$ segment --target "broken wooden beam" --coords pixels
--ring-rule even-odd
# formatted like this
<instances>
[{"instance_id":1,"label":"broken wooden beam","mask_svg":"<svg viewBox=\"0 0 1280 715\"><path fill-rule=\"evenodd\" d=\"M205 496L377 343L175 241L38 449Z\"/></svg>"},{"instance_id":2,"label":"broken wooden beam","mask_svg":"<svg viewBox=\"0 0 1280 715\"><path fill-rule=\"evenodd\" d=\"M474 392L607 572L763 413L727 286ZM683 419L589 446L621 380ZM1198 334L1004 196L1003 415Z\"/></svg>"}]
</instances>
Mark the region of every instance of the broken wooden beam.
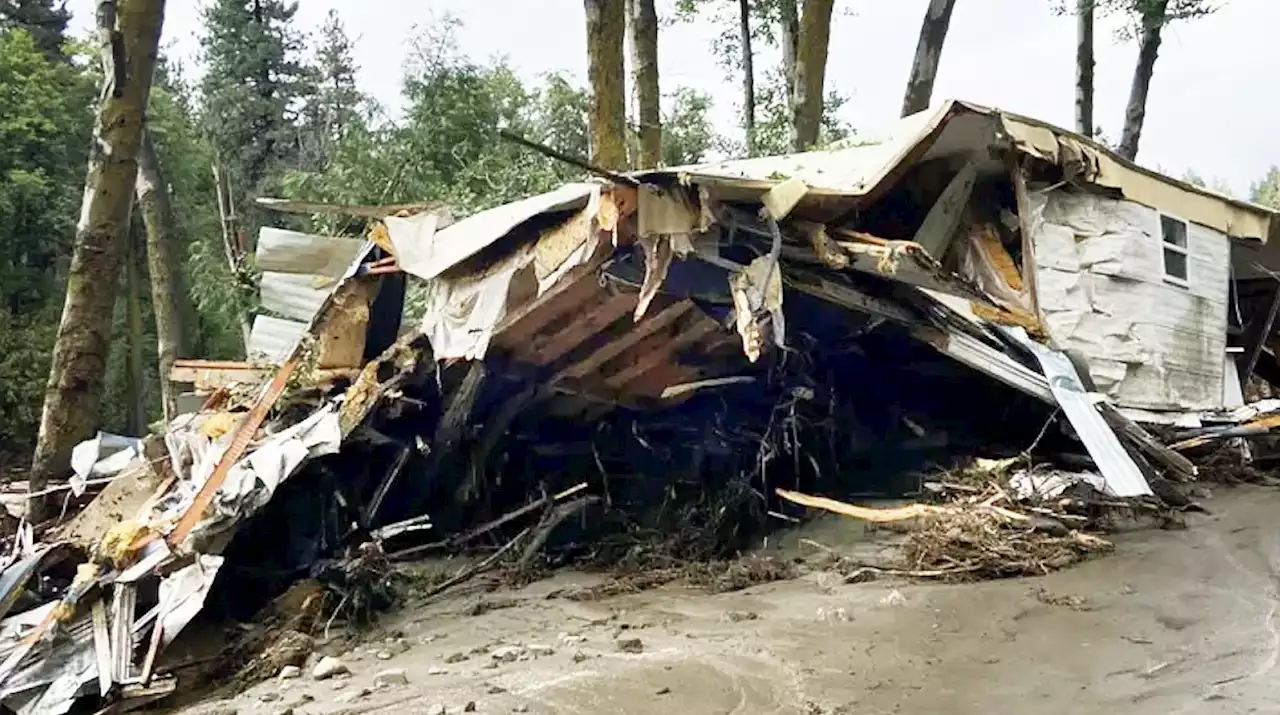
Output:
<instances>
[{"instance_id":1,"label":"broken wooden beam","mask_svg":"<svg viewBox=\"0 0 1280 715\"><path fill-rule=\"evenodd\" d=\"M1147 431L1124 415L1111 404L1099 401L1095 406L1112 428L1127 438L1145 454L1186 479L1194 479L1198 473L1198 468L1188 459L1157 440Z\"/></svg>"}]
</instances>

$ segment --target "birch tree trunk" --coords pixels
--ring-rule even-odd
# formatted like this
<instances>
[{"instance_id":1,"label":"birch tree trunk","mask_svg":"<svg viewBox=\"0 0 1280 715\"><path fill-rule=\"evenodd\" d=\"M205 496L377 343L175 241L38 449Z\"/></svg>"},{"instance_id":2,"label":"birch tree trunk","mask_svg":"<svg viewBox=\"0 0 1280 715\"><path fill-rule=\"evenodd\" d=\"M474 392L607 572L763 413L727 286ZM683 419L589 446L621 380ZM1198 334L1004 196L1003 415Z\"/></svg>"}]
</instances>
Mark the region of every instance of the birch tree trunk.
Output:
<instances>
[{"instance_id":1,"label":"birch tree trunk","mask_svg":"<svg viewBox=\"0 0 1280 715\"><path fill-rule=\"evenodd\" d=\"M799 152L808 150L817 142L821 125L824 102L824 84L830 34L830 26L834 0L804 0L799 26L795 75L795 88L792 100L792 150Z\"/></svg>"},{"instance_id":2,"label":"birch tree trunk","mask_svg":"<svg viewBox=\"0 0 1280 715\"><path fill-rule=\"evenodd\" d=\"M796 69L797 47L799 40L799 18L796 0L779 0L780 22L780 41L782 56L782 65L786 91L786 99L788 103L792 102L796 91Z\"/></svg>"},{"instance_id":3,"label":"birch tree trunk","mask_svg":"<svg viewBox=\"0 0 1280 715\"><path fill-rule=\"evenodd\" d=\"M186 320L193 313L182 275L181 254L168 185L164 177L149 131L145 129L139 149L136 197L146 230L146 242L153 311L156 323L158 359L163 411L166 422L175 416L176 398L168 378L176 358L189 357L186 336Z\"/></svg>"},{"instance_id":4,"label":"birch tree trunk","mask_svg":"<svg viewBox=\"0 0 1280 715\"><path fill-rule=\"evenodd\" d=\"M1078 0L1077 13L1076 93L1075 106L1076 131L1081 135L1092 138L1094 134L1093 107L1094 97L1094 19L1095 15L1094 0Z\"/></svg>"},{"instance_id":5,"label":"birch tree trunk","mask_svg":"<svg viewBox=\"0 0 1280 715\"><path fill-rule=\"evenodd\" d=\"M907 84L902 109L902 116L907 116L927 109L930 103L942 52L956 0L930 0L922 23L914 60Z\"/></svg>"},{"instance_id":6,"label":"birch tree trunk","mask_svg":"<svg viewBox=\"0 0 1280 715\"><path fill-rule=\"evenodd\" d=\"M740 30L740 39L742 52L743 88L743 122L747 157L755 155L755 101L753 53L751 41L750 6L750 0L739 0Z\"/></svg>"},{"instance_id":7,"label":"birch tree trunk","mask_svg":"<svg viewBox=\"0 0 1280 715\"><path fill-rule=\"evenodd\" d=\"M136 160L164 16L164 0L98 0L96 17L99 43L104 67L104 83L95 124L84 196L68 278L63 314L57 335L29 482L31 493L41 492L50 478L63 478L69 470L71 449L81 440L92 437L99 425L100 398L111 333L113 309L121 265L125 252L137 165ZM31 497L28 517L35 523L44 517L42 497Z\"/></svg>"},{"instance_id":8,"label":"birch tree trunk","mask_svg":"<svg viewBox=\"0 0 1280 715\"><path fill-rule=\"evenodd\" d=\"M1121 141L1117 151L1121 156L1132 161L1136 159L1141 134L1145 118L1145 107L1161 41L1161 33L1165 23L1168 0L1153 0L1143 4L1141 19L1141 33L1138 55L1127 105Z\"/></svg>"},{"instance_id":9,"label":"birch tree trunk","mask_svg":"<svg viewBox=\"0 0 1280 715\"><path fill-rule=\"evenodd\" d=\"M653 0L631 0L633 13L629 19L633 52L633 79L636 97L640 144L637 168L644 169L657 167L661 163L662 135L660 105L658 54L658 24Z\"/></svg>"},{"instance_id":10,"label":"birch tree trunk","mask_svg":"<svg viewBox=\"0 0 1280 715\"><path fill-rule=\"evenodd\" d=\"M584 0L586 13L588 64L588 77L592 93L590 118L592 162L599 167L615 170L625 169L627 161L626 150L624 67L625 13L624 0Z\"/></svg>"}]
</instances>

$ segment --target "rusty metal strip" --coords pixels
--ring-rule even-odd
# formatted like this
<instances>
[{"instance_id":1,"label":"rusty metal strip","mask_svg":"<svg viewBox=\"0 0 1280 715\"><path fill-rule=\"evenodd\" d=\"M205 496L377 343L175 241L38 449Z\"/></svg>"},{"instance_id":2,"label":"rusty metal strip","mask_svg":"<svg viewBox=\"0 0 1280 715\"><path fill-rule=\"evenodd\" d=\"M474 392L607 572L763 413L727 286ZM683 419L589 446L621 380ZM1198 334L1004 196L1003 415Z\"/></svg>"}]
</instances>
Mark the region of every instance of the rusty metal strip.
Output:
<instances>
[{"instance_id":1,"label":"rusty metal strip","mask_svg":"<svg viewBox=\"0 0 1280 715\"><path fill-rule=\"evenodd\" d=\"M687 299L674 303L655 315L640 322L629 332L617 340L607 343L598 350L579 362L568 366L549 381L553 384L567 378L579 378L597 369L648 336L672 324L695 306Z\"/></svg>"},{"instance_id":2,"label":"rusty metal strip","mask_svg":"<svg viewBox=\"0 0 1280 715\"><path fill-rule=\"evenodd\" d=\"M168 536L167 541L171 547L176 547L182 543L209 507L216 492L225 481L231 469L244 453L271 409L284 391L288 380L300 363L301 351L296 347L293 354L281 367L271 382L261 394L253 407L241 423L234 438L227 448L212 474L195 497L191 505L183 515Z\"/></svg>"},{"instance_id":3,"label":"rusty metal strip","mask_svg":"<svg viewBox=\"0 0 1280 715\"><path fill-rule=\"evenodd\" d=\"M537 337L529 344L527 350L516 349L516 352L532 363L540 365L547 365L598 333L629 312L636 304L637 296L632 293L620 293L609 297L589 308L585 312L570 316L569 323L562 329L550 335Z\"/></svg>"}]
</instances>

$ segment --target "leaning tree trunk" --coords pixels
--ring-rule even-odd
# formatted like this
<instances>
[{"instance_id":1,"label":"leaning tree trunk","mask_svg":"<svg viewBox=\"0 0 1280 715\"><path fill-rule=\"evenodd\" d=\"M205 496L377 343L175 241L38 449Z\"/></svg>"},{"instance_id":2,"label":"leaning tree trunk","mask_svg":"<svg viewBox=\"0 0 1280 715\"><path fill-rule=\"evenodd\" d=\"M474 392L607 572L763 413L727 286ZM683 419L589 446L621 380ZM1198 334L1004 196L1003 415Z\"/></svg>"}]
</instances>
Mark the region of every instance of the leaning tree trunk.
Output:
<instances>
[{"instance_id":1,"label":"leaning tree trunk","mask_svg":"<svg viewBox=\"0 0 1280 715\"><path fill-rule=\"evenodd\" d=\"M68 277L63 313L56 339L29 484L31 494L41 492L51 477L61 478L68 473L72 448L81 440L92 437L98 427L101 392L110 339L113 309L121 264L124 259L137 166L136 160L164 16L164 0L99 0L97 7L97 29L104 70L104 85L96 120L85 190ZM29 518L35 523L43 517L43 498L34 495L29 502Z\"/></svg>"},{"instance_id":2,"label":"leaning tree trunk","mask_svg":"<svg viewBox=\"0 0 1280 715\"><path fill-rule=\"evenodd\" d=\"M780 13L780 41L781 47L783 76L785 84L786 102L792 102L796 89L796 70L797 48L799 40L799 18L796 0L779 0L778 6Z\"/></svg>"},{"instance_id":3,"label":"leaning tree trunk","mask_svg":"<svg viewBox=\"0 0 1280 715\"><path fill-rule=\"evenodd\" d=\"M633 79L636 97L640 144L638 169L656 168L661 163L662 136L660 105L658 54L658 24L653 0L632 0L631 5L633 12L630 18L631 42L633 49Z\"/></svg>"},{"instance_id":4,"label":"leaning tree trunk","mask_svg":"<svg viewBox=\"0 0 1280 715\"><path fill-rule=\"evenodd\" d=\"M1135 68L1125 115L1125 120L1120 144L1117 151L1121 156L1132 161L1136 159L1141 134L1145 118L1145 107L1161 40L1161 32L1164 24L1168 0L1155 0L1144 7L1141 20L1142 28L1137 63Z\"/></svg>"},{"instance_id":5,"label":"leaning tree trunk","mask_svg":"<svg viewBox=\"0 0 1280 715\"><path fill-rule=\"evenodd\" d=\"M743 85L743 122L747 156L753 156L755 152L755 101L753 53L751 41L750 8L750 0L739 0L740 28L740 37L742 57Z\"/></svg>"},{"instance_id":6,"label":"leaning tree trunk","mask_svg":"<svg viewBox=\"0 0 1280 715\"><path fill-rule=\"evenodd\" d=\"M126 236L125 285L126 320L127 337L126 344L126 432L132 436L142 436L146 429L145 369L144 361L142 312L141 297L142 285L140 266L141 252L138 248L139 238L132 229Z\"/></svg>"},{"instance_id":7,"label":"leaning tree trunk","mask_svg":"<svg viewBox=\"0 0 1280 715\"><path fill-rule=\"evenodd\" d=\"M902 116L907 116L927 109L930 103L942 52L956 0L930 0L922 23L914 60L906 88L902 109Z\"/></svg>"},{"instance_id":8,"label":"leaning tree trunk","mask_svg":"<svg viewBox=\"0 0 1280 715\"><path fill-rule=\"evenodd\" d=\"M1094 133L1093 113L1094 91L1094 34L1095 0L1078 0L1077 17L1076 91L1075 104L1076 129L1079 134L1092 138Z\"/></svg>"},{"instance_id":9,"label":"leaning tree trunk","mask_svg":"<svg viewBox=\"0 0 1280 715\"><path fill-rule=\"evenodd\" d=\"M794 151L806 151L817 142L821 125L824 102L824 84L832 15L834 0L805 0L801 14L798 38L795 77L795 90L792 99L792 145Z\"/></svg>"},{"instance_id":10,"label":"leaning tree trunk","mask_svg":"<svg viewBox=\"0 0 1280 715\"><path fill-rule=\"evenodd\" d=\"M624 169L626 164L625 93L623 48L625 36L625 13L624 0L584 0L586 13L588 64L588 76L592 94L590 117L592 163L608 169Z\"/></svg>"},{"instance_id":11,"label":"leaning tree trunk","mask_svg":"<svg viewBox=\"0 0 1280 715\"><path fill-rule=\"evenodd\" d=\"M144 132L138 155L139 170L136 185L137 202L146 228L148 266L151 286L152 304L156 325L159 371L163 412L166 421L175 416L176 398L168 378L176 358L189 357L185 328L185 321L192 313L182 275L181 253L169 190L149 131Z\"/></svg>"}]
</instances>

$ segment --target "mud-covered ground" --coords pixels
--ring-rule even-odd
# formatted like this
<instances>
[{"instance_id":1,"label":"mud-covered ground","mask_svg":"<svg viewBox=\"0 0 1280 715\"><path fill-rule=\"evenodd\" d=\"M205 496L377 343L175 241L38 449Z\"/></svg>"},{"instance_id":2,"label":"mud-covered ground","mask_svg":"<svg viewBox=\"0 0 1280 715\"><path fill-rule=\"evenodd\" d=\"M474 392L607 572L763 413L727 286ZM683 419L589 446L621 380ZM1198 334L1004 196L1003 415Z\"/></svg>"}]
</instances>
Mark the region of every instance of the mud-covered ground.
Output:
<instances>
[{"instance_id":1,"label":"mud-covered ground","mask_svg":"<svg viewBox=\"0 0 1280 715\"><path fill-rule=\"evenodd\" d=\"M1118 536L1116 553L1042 578L950 585L884 580L853 584L824 571L718 596L676 585L584 603L561 596L601 578L565 573L515 592L467 593L426 607L408 608L384 618L378 633L338 656L352 675L318 682L307 668L298 679L265 682L229 701L202 704L200 709L278 715L290 707L295 715L346 712L568 713L626 715L689 713L994 713L1280 713L1280 491L1244 487L1223 489L1209 502L1210 516L1193 516L1185 531L1148 531ZM859 524L827 518L781 539L785 544L805 535L835 548L866 546ZM374 679L397 680L400 669L408 683L376 687Z\"/></svg>"}]
</instances>

